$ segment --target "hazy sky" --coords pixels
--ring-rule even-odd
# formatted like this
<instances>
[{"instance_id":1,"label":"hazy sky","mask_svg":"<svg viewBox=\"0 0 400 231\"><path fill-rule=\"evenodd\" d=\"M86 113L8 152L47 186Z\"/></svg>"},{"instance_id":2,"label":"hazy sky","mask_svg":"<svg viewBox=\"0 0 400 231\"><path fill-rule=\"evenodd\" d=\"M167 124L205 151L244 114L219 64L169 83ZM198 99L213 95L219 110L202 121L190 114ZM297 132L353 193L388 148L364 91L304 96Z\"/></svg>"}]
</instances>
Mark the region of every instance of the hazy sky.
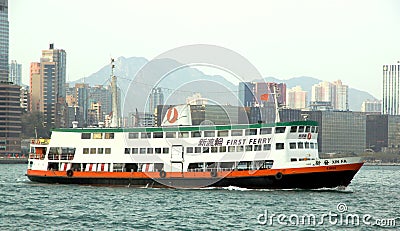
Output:
<instances>
[{"instance_id":1,"label":"hazy sky","mask_svg":"<svg viewBox=\"0 0 400 231\"><path fill-rule=\"evenodd\" d=\"M263 76L272 76L283 79L300 76L309 76L329 81L340 79L349 86L370 92L377 98L381 98L382 86L382 65L396 63L400 58L400 1L396 0L338 0L324 1L320 0L238 1L205 0L201 1L183 1L85 0L9 0L10 42L10 60L15 59L23 65L23 83L28 84L29 62L39 61L42 49L47 49L49 43L54 43L56 48L66 49L67 55L67 80L73 80L92 74L109 62L110 57L126 57L137 56L151 59L163 52L180 46L194 44L211 44L225 47L240 53L256 66Z\"/></svg>"}]
</instances>

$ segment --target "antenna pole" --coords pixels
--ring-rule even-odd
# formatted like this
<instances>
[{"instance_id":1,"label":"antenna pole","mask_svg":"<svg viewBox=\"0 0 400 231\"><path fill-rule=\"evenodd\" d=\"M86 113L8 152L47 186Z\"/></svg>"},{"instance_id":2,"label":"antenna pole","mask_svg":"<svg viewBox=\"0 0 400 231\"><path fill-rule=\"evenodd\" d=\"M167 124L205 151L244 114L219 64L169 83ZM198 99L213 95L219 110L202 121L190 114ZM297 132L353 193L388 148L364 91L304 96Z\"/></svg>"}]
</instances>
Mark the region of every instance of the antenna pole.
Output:
<instances>
[{"instance_id":1,"label":"antenna pole","mask_svg":"<svg viewBox=\"0 0 400 231\"><path fill-rule=\"evenodd\" d=\"M119 116L118 109L117 82L117 78L114 74L114 70L115 66L114 64L114 60L112 57L111 62L111 81L112 99L112 118L110 127L119 127Z\"/></svg>"}]
</instances>

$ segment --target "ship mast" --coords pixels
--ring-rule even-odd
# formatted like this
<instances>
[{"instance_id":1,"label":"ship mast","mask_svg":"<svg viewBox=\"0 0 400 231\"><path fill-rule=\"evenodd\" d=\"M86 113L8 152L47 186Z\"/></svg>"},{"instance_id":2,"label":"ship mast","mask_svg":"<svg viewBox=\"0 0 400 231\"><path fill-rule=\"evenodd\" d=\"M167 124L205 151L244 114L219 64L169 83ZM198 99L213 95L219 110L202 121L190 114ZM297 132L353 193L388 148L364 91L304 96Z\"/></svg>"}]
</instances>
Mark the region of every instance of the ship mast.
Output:
<instances>
[{"instance_id":1,"label":"ship mast","mask_svg":"<svg viewBox=\"0 0 400 231\"><path fill-rule=\"evenodd\" d=\"M276 83L274 84L273 85L274 92L272 93L274 96L275 112L276 113L275 118L275 123L279 123L280 122L280 118L279 111L280 108L277 97L280 96L280 90Z\"/></svg>"},{"instance_id":2,"label":"ship mast","mask_svg":"<svg viewBox=\"0 0 400 231\"><path fill-rule=\"evenodd\" d=\"M117 79L114 73L115 64L114 66L114 60L112 57L111 62L111 81L112 99L112 117L110 127L119 127L119 121L118 106L117 87Z\"/></svg>"}]
</instances>

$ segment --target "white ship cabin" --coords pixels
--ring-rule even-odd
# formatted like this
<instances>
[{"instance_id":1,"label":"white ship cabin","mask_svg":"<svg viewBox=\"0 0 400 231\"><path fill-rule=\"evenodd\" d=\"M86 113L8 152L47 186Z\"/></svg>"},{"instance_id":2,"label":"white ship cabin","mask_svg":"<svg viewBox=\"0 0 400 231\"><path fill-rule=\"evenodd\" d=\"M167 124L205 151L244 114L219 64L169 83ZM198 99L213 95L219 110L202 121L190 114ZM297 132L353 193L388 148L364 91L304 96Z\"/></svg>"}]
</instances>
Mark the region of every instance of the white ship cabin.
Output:
<instances>
[{"instance_id":1,"label":"white ship cabin","mask_svg":"<svg viewBox=\"0 0 400 231\"><path fill-rule=\"evenodd\" d=\"M45 144L32 144L28 168L35 170L54 170L65 171L71 169L75 171L110 172L156 172L160 171L171 172L229 171L234 170L251 170L275 168L305 167L314 165L318 157L318 146L317 142L318 128L317 122L311 121L296 121L291 122L268 124L236 125L206 126L176 126L120 129L122 128L87 128L57 129L53 130L50 142Z\"/></svg>"}]
</instances>

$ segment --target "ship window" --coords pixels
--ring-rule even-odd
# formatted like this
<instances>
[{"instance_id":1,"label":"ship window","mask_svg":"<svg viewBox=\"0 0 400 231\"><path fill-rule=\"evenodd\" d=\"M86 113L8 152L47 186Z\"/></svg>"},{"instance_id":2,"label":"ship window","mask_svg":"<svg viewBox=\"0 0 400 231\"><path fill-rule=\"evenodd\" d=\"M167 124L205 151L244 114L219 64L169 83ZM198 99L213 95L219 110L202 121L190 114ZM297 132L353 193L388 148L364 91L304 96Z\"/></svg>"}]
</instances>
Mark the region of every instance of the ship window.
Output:
<instances>
[{"instance_id":1,"label":"ship window","mask_svg":"<svg viewBox=\"0 0 400 231\"><path fill-rule=\"evenodd\" d=\"M187 147L186 149L186 153L193 153L193 147Z\"/></svg>"},{"instance_id":2,"label":"ship window","mask_svg":"<svg viewBox=\"0 0 400 231\"><path fill-rule=\"evenodd\" d=\"M220 164L220 168L225 170L229 170L234 169L235 163L236 162L221 162Z\"/></svg>"},{"instance_id":3,"label":"ship window","mask_svg":"<svg viewBox=\"0 0 400 231\"><path fill-rule=\"evenodd\" d=\"M125 148L124 154L125 153L126 154L130 154L130 150L132 149L128 148Z\"/></svg>"},{"instance_id":4,"label":"ship window","mask_svg":"<svg viewBox=\"0 0 400 231\"><path fill-rule=\"evenodd\" d=\"M310 148L309 144L311 144L309 142L305 142L305 149L309 149Z\"/></svg>"},{"instance_id":5,"label":"ship window","mask_svg":"<svg viewBox=\"0 0 400 231\"><path fill-rule=\"evenodd\" d=\"M226 146L222 146L220 147L219 148L219 152L226 152Z\"/></svg>"},{"instance_id":6,"label":"ship window","mask_svg":"<svg viewBox=\"0 0 400 231\"><path fill-rule=\"evenodd\" d=\"M264 144L263 147L264 152L266 150L271 150L271 144Z\"/></svg>"},{"instance_id":7,"label":"ship window","mask_svg":"<svg viewBox=\"0 0 400 231\"><path fill-rule=\"evenodd\" d=\"M111 154L111 148L105 148L105 154Z\"/></svg>"},{"instance_id":8,"label":"ship window","mask_svg":"<svg viewBox=\"0 0 400 231\"><path fill-rule=\"evenodd\" d=\"M89 154L89 148L83 148L83 154ZM51 154L50 152L49 154Z\"/></svg>"},{"instance_id":9,"label":"ship window","mask_svg":"<svg viewBox=\"0 0 400 231\"><path fill-rule=\"evenodd\" d=\"M298 142L298 149L303 149L304 147L303 142Z\"/></svg>"},{"instance_id":10,"label":"ship window","mask_svg":"<svg viewBox=\"0 0 400 231\"><path fill-rule=\"evenodd\" d=\"M169 152L169 148L163 148L163 154L168 154Z\"/></svg>"},{"instance_id":11,"label":"ship window","mask_svg":"<svg viewBox=\"0 0 400 231\"><path fill-rule=\"evenodd\" d=\"M97 153L100 154L104 154L104 149L102 148L98 148Z\"/></svg>"},{"instance_id":12,"label":"ship window","mask_svg":"<svg viewBox=\"0 0 400 231\"><path fill-rule=\"evenodd\" d=\"M201 153L201 147L195 147L195 153Z\"/></svg>"},{"instance_id":13,"label":"ship window","mask_svg":"<svg viewBox=\"0 0 400 231\"><path fill-rule=\"evenodd\" d=\"M318 133L318 127L315 127L315 133Z\"/></svg>"},{"instance_id":14,"label":"ship window","mask_svg":"<svg viewBox=\"0 0 400 231\"><path fill-rule=\"evenodd\" d=\"M237 146L237 152L243 152L244 151L244 147L242 146Z\"/></svg>"},{"instance_id":15,"label":"ship window","mask_svg":"<svg viewBox=\"0 0 400 231\"><path fill-rule=\"evenodd\" d=\"M163 132L154 132L153 134L153 138L163 138Z\"/></svg>"},{"instance_id":16,"label":"ship window","mask_svg":"<svg viewBox=\"0 0 400 231\"><path fill-rule=\"evenodd\" d=\"M191 132L191 137L201 137L201 133L198 131L195 131Z\"/></svg>"},{"instance_id":17,"label":"ship window","mask_svg":"<svg viewBox=\"0 0 400 231\"><path fill-rule=\"evenodd\" d=\"M218 151L218 147L211 147L211 153L217 153Z\"/></svg>"},{"instance_id":18,"label":"ship window","mask_svg":"<svg viewBox=\"0 0 400 231\"><path fill-rule=\"evenodd\" d=\"M234 146L228 146L228 152L235 152L236 147Z\"/></svg>"},{"instance_id":19,"label":"ship window","mask_svg":"<svg viewBox=\"0 0 400 231\"><path fill-rule=\"evenodd\" d=\"M203 153L209 153L209 147L203 147L202 152Z\"/></svg>"},{"instance_id":20,"label":"ship window","mask_svg":"<svg viewBox=\"0 0 400 231\"><path fill-rule=\"evenodd\" d=\"M139 150L139 154L146 154L146 148L140 148Z\"/></svg>"},{"instance_id":21,"label":"ship window","mask_svg":"<svg viewBox=\"0 0 400 231\"><path fill-rule=\"evenodd\" d=\"M96 154L96 148L90 148L90 154Z\"/></svg>"},{"instance_id":22,"label":"ship window","mask_svg":"<svg viewBox=\"0 0 400 231\"><path fill-rule=\"evenodd\" d=\"M246 151L252 151L253 147L252 145L246 145Z\"/></svg>"},{"instance_id":23,"label":"ship window","mask_svg":"<svg viewBox=\"0 0 400 231\"><path fill-rule=\"evenodd\" d=\"M229 133L229 131L228 130L224 130L222 131L218 131L218 137L227 137Z\"/></svg>"},{"instance_id":24,"label":"ship window","mask_svg":"<svg viewBox=\"0 0 400 231\"><path fill-rule=\"evenodd\" d=\"M161 148L155 148L155 154L161 154Z\"/></svg>"},{"instance_id":25,"label":"ship window","mask_svg":"<svg viewBox=\"0 0 400 231\"><path fill-rule=\"evenodd\" d=\"M189 136L189 132L179 132L178 135L179 133L179 138L188 138Z\"/></svg>"},{"instance_id":26,"label":"ship window","mask_svg":"<svg viewBox=\"0 0 400 231\"><path fill-rule=\"evenodd\" d=\"M153 148L147 148L147 154L153 154Z\"/></svg>"},{"instance_id":27,"label":"ship window","mask_svg":"<svg viewBox=\"0 0 400 231\"><path fill-rule=\"evenodd\" d=\"M297 126L291 126L290 133L296 133L297 131Z\"/></svg>"},{"instance_id":28,"label":"ship window","mask_svg":"<svg viewBox=\"0 0 400 231\"><path fill-rule=\"evenodd\" d=\"M239 170L246 170L251 168L251 161L242 161L238 163L237 168Z\"/></svg>"},{"instance_id":29,"label":"ship window","mask_svg":"<svg viewBox=\"0 0 400 231\"><path fill-rule=\"evenodd\" d=\"M204 131L204 137L214 137L215 135L215 131Z\"/></svg>"},{"instance_id":30,"label":"ship window","mask_svg":"<svg viewBox=\"0 0 400 231\"><path fill-rule=\"evenodd\" d=\"M138 139L139 138L139 134L136 132L132 133L129 133L128 136L129 139Z\"/></svg>"},{"instance_id":31,"label":"ship window","mask_svg":"<svg viewBox=\"0 0 400 231\"><path fill-rule=\"evenodd\" d=\"M262 128L261 127L260 132L261 135L266 134L271 134L272 132L272 128Z\"/></svg>"},{"instance_id":32,"label":"ship window","mask_svg":"<svg viewBox=\"0 0 400 231\"><path fill-rule=\"evenodd\" d=\"M243 130L231 130L231 136L243 136Z\"/></svg>"},{"instance_id":33,"label":"ship window","mask_svg":"<svg viewBox=\"0 0 400 231\"><path fill-rule=\"evenodd\" d=\"M254 145L254 151L261 151L262 150L262 146L260 145Z\"/></svg>"},{"instance_id":34,"label":"ship window","mask_svg":"<svg viewBox=\"0 0 400 231\"><path fill-rule=\"evenodd\" d=\"M245 132L246 137L248 135L257 135L257 129L246 129Z\"/></svg>"},{"instance_id":35,"label":"ship window","mask_svg":"<svg viewBox=\"0 0 400 231\"><path fill-rule=\"evenodd\" d=\"M164 163L156 163L155 162L154 167L155 172L159 172L159 171L163 170L164 166Z\"/></svg>"},{"instance_id":36,"label":"ship window","mask_svg":"<svg viewBox=\"0 0 400 231\"><path fill-rule=\"evenodd\" d=\"M132 154L138 154L138 148L132 148Z\"/></svg>"},{"instance_id":37,"label":"ship window","mask_svg":"<svg viewBox=\"0 0 400 231\"><path fill-rule=\"evenodd\" d=\"M297 160L297 158L291 158L291 162L296 162Z\"/></svg>"},{"instance_id":38,"label":"ship window","mask_svg":"<svg viewBox=\"0 0 400 231\"><path fill-rule=\"evenodd\" d=\"M276 127L275 129L275 133L285 133L285 131L286 127Z\"/></svg>"},{"instance_id":39,"label":"ship window","mask_svg":"<svg viewBox=\"0 0 400 231\"><path fill-rule=\"evenodd\" d=\"M299 126L298 132L300 132L298 133L304 132L304 126Z\"/></svg>"},{"instance_id":40,"label":"ship window","mask_svg":"<svg viewBox=\"0 0 400 231\"><path fill-rule=\"evenodd\" d=\"M141 135L141 139L144 139L151 138L151 133L149 132L142 132Z\"/></svg>"},{"instance_id":41,"label":"ship window","mask_svg":"<svg viewBox=\"0 0 400 231\"><path fill-rule=\"evenodd\" d=\"M311 128L311 133L315 133L315 127L313 125Z\"/></svg>"},{"instance_id":42,"label":"ship window","mask_svg":"<svg viewBox=\"0 0 400 231\"><path fill-rule=\"evenodd\" d=\"M306 132L310 132L310 126L306 126L305 131Z\"/></svg>"},{"instance_id":43,"label":"ship window","mask_svg":"<svg viewBox=\"0 0 400 231\"><path fill-rule=\"evenodd\" d=\"M93 133L93 139L102 139L102 135L104 134L100 133Z\"/></svg>"},{"instance_id":44,"label":"ship window","mask_svg":"<svg viewBox=\"0 0 400 231\"><path fill-rule=\"evenodd\" d=\"M318 143L315 143L315 144L314 148L317 149L318 149Z\"/></svg>"},{"instance_id":45,"label":"ship window","mask_svg":"<svg viewBox=\"0 0 400 231\"><path fill-rule=\"evenodd\" d=\"M276 150L280 150L284 149L284 143L276 143Z\"/></svg>"},{"instance_id":46,"label":"ship window","mask_svg":"<svg viewBox=\"0 0 400 231\"><path fill-rule=\"evenodd\" d=\"M310 148L313 149L314 149L314 143L310 143Z\"/></svg>"},{"instance_id":47,"label":"ship window","mask_svg":"<svg viewBox=\"0 0 400 231\"><path fill-rule=\"evenodd\" d=\"M176 132L166 132L166 138L176 138Z\"/></svg>"},{"instance_id":48,"label":"ship window","mask_svg":"<svg viewBox=\"0 0 400 231\"><path fill-rule=\"evenodd\" d=\"M82 133L81 135L81 139L91 139L91 133Z\"/></svg>"},{"instance_id":49,"label":"ship window","mask_svg":"<svg viewBox=\"0 0 400 231\"><path fill-rule=\"evenodd\" d=\"M290 143L289 146L290 149L296 149L296 143Z\"/></svg>"},{"instance_id":50,"label":"ship window","mask_svg":"<svg viewBox=\"0 0 400 231\"><path fill-rule=\"evenodd\" d=\"M105 139L114 139L114 133L105 133Z\"/></svg>"}]
</instances>

